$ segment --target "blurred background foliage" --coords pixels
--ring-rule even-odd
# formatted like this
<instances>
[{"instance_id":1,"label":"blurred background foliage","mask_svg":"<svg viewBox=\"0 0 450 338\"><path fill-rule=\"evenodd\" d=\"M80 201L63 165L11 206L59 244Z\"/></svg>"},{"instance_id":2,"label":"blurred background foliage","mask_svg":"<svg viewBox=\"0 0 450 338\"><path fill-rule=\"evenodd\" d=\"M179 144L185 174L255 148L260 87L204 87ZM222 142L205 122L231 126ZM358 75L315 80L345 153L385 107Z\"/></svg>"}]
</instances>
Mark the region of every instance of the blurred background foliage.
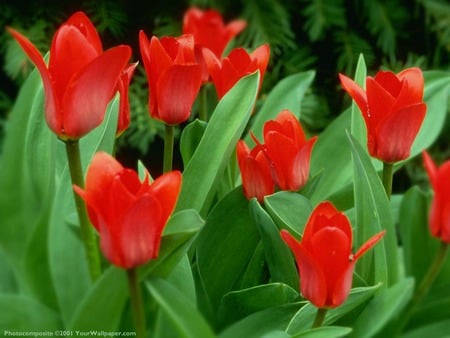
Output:
<instances>
[{"instance_id":1,"label":"blurred background foliage","mask_svg":"<svg viewBox=\"0 0 450 338\"><path fill-rule=\"evenodd\" d=\"M188 7L193 5L203 8L213 8L221 11L227 21L237 18L247 19L248 26L232 44L252 50L263 43L269 42L272 51L271 60L264 82L260 99L281 79L291 74L312 69L316 70L316 79L302 102L302 122L311 133L319 133L327 124L350 104L350 99L340 88L337 75L340 71L352 77L359 53L364 53L369 75L380 69L389 69L396 72L411 66L419 66L424 70L450 70L450 3L446 0L235 0L195 0L187 1L165 0L132 1L122 0L46 1L3 1L0 5L0 27L8 25L20 30L44 53L49 49L52 35L60 23L64 21L75 11L82 10L88 14L101 34L105 49L122 42L131 45L134 52L134 60L139 60L138 32L141 28L149 35L180 35L183 13ZM161 144L162 124L149 118L147 108L148 88L144 70L140 66L133 79L130 91L132 122L128 131L120 138L117 151L131 157L149 158ZM33 68L15 42L2 30L0 36L0 58L2 65L0 88L0 149L9 112L22 81ZM450 126L447 118L447 125L441 138L434 147L437 157L442 159L450 157L449 138ZM408 177L417 176L414 163L404 169Z\"/></svg>"}]
</instances>

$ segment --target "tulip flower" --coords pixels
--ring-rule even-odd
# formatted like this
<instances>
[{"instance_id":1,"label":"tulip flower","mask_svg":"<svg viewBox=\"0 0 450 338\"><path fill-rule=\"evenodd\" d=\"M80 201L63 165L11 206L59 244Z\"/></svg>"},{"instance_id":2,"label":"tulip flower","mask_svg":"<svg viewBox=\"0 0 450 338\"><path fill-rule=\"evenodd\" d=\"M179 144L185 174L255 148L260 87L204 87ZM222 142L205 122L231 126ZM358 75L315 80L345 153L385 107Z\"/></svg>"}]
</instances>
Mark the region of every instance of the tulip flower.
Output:
<instances>
[{"instance_id":1,"label":"tulip flower","mask_svg":"<svg viewBox=\"0 0 450 338\"><path fill-rule=\"evenodd\" d=\"M107 105L116 91L119 77L131 56L131 51L130 47L122 45L103 51L99 36L93 24L83 12L76 12L56 32L52 41L48 68L40 52L28 39L12 28L8 28L8 30L36 66L42 78L45 95L45 115L48 126L58 137L64 140L77 140L99 125L103 120Z\"/></svg>"},{"instance_id":2,"label":"tulip flower","mask_svg":"<svg viewBox=\"0 0 450 338\"><path fill-rule=\"evenodd\" d=\"M423 154L424 165L428 174L434 192L434 196L432 201L429 219L429 224L432 235L445 243L450 244L450 160L445 162L438 168L428 153L424 151Z\"/></svg>"},{"instance_id":3,"label":"tulip flower","mask_svg":"<svg viewBox=\"0 0 450 338\"><path fill-rule=\"evenodd\" d=\"M352 227L344 213L338 211L331 202L326 201L321 203L314 209L307 222L302 239L299 243L287 230L281 230L281 236L293 252L295 256L300 276L300 286L302 295L318 308L334 308L340 305L347 299L352 283L352 277L355 265L358 259L378 242L384 235L384 231L373 236L353 255L352 250Z\"/></svg>"},{"instance_id":4,"label":"tulip flower","mask_svg":"<svg viewBox=\"0 0 450 338\"><path fill-rule=\"evenodd\" d=\"M371 156L379 159L386 163L392 163L403 160L409 157L412 144L421 126L426 114L426 106L423 100L424 80L420 68L408 68L397 74L387 71L379 71L374 78L369 76L366 80L366 92L349 78L341 74L339 75L342 86L355 101L361 111L366 124L368 140L368 149Z\"/></svg>"},{"instance_id":5,"label":"tulip flower","mask_svg":"<svg viewBox=\"0 0 450 338\"><path fill-rule=\"evenodd\" d=\"M189 118L192 106L202 83L201 74L201 66L195 61L194 46L194 40L192 35L183 35L177 38L169 37L165 37L160 40L154 35L150 41L142 30L139 36L141 54L146 72L150 88L149 105L149 109L152 117L160 120L169 125L175 125L184 122Z\"/></svg>"},{"instance_id":6,"label":"tulip flower","mask_svg":"<svg viewBox=\"0 0 450 338\"><path fill-rule=\"evenodd\" d=\"M183 20L183 34L191 34L194 36L195 44L195 53L198 60L202 67L202 75L203 81L207 81L209 77L208 71L202 54L203 47L209 49L218 59L222 58L225 49L229 42L246 27L246 21L242 20L235 20L225 25L222 17L220 13L211 9L204 11L196 7L191 7L185 12Z\"/></svg>"},{"instance_id":7,"label":"tulip flower","mask_svg":"<svg viewBox=\"0 0 450 338\"><path fill-rule=\"evenodd\" d=\"M118 124L116 134L117 137L121 135L129 126L130 122L130 107L129 103L128 94L130 82L138 63L137 62L130 65L125 69L122 72L119 78L118 84L118 88L120 95L119 111L118 120Z\"/></svg>"},{"instance_id":8,"label":"tulip flower","mask_svg":"<svg viewBox=\"0 0 450 338\"><path fill-rule=\"evenodd\" d=\"M263 202L264 196L269 195L274 193L275 185L272 176L269 162L262 146L258 145L251 150L248 147L244 141L240 140L237 145L237 157L242 179L244 194L248 200L249 199L256 197L259 202Z\"/></svg>"},{"instance_id":9,"label":"tulip flower","mask_svg":"<svg viewBox=\"0 0 450 338\"><path fill-rule=\"evenodd\" d=\"M270 53L269 45L265 44L256 49L250 55L244 48L239 48L233 49L229 55L222 60L216 57L214 53L205 48L203 51L203 55L213 82L215 86L218 98L221 99L241 78L258 70L260 71L260 88L269 61Z\"/></svg>"},{"instance_id":10,"label":"tulip flower","mask_svg":"<svg viewBox=\"0 0 450 338\"><path fill-rule=\"evenodd\" d=\"M270 160L274 170L275 181L282 190L296 191L305 185L309 175L310 160L313 147L318 137L313 137L307 140L303 131L300 123L294 115L289 110L282 110L275 120L271 120L265 123L264 128L264 145L265 151Z\"/></svg>"},{"instance_id":11,"label":"tulip flower","mask_svg":"<svg viewBox=\"0 0 450 338\"><path fill-rule=\"evenodd\" d=\"M159 256L158 255L162 232L175 206L181 187L181 174L177 171L172 171L157 178L154 182L150 184L148 172L143 182L140 181L136 172L125 168L110 155L100 151L94 157L87 171L85 190L75 185L74 190L86 202L89 218L100 235L102 251L109 261L115 265L127 269L133 268Z\"/></svg>"}]
</instances>

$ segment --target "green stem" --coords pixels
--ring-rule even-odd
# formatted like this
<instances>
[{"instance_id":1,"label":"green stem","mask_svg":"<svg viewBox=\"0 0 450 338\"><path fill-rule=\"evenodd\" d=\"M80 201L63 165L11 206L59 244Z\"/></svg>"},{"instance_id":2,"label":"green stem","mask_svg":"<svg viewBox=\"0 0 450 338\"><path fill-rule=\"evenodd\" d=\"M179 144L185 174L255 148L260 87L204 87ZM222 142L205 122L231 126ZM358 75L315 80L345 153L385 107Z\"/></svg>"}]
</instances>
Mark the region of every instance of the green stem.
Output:
<instances>
[{"instance_id":1,"label":"green stem","mask_svg":"<svg viewBox=\"0 0 450 338\"><path fill-rule=\"evenodd\" d=\"M199 111L199 116L198 114L199 119L204 121L207 122L208 120L207 98L207 89L206 85L203 85L200 90L199 96L200 100Z\"/></svg>"},{"instance_id":2,"label":"green stem","mask_svg":"<svg viewBox=\"0 0 450 338\"><path fill-rule=\"evenodd\" d=\"M136 333L136 338L145 338L146 332L146 325L144 309L141 290L140 286L137 272L136 268L132 268L127 270L128 283L129 287L131 307L133 312L134 322Z\"/></svg>"},{"instance_id":3,"label":"green stem","mask_svg":"<svg viewBox=\"0 0 450 338\"><path fill-rule=\"evenodd\" d=\"M437 277L445 261L447 254L449 250L449 245L441 241L440 246L436 255L426 274L425 275L420 284L416 289L412 299L405 312L401 319L400 325L398 327L400 333L404 328L408 323L411 317L417 306L418 306L429 291L433 283Z\"/></svg>"},{"instance_id":4,"label":"green stem","mask_svg":"<svg viewBox=\"0 0 450 338\"><path fill-rule=\"evenodd\" d=\"M173 157L174 141L174 128L176 128L172 125L167 125L167 123L165 127L164 148L164 152L163 171L164 173L168 172L172 170Z\"/></svg>"},{"instance_id":5,"label":"green stem","mask_svg":"<svg viewBox=\"0 0 450 338\"><path fill-rule=\"evenodd\" d=\"M389 163L383 163L383 169L382 180L388 199L390 200L391 195L392 191L393 173L393 164Z\"/></svg>"},{"instance_id":6,"label":"green stem","mask_svg":"<svg viewBox=\"0 0 450 338\"><path fill-rule=\"evenodd\" d=\"M89 221L86 209L84 202L80 196L74 192L73 192L80 225L81 237L85 248L85 252L88 264L91 280L94 281L100 276L101 272L100 257L95 232ZM72 184L84 189L84 181L81 163L80 153L78 140L67 140L65 142L68 161Z\"/></svg>"},{"instance_id":7,"label":"green stem","mask_svg":"<svg viewBox=\"0 0 450 338\"><path fill-rule=\"evenodd\" d=\"M317 328L321 326L325 318L327 311L327 309L325 308L318 308L315 318L313 323L312 328Z\"/></svg>"}]
</instances>

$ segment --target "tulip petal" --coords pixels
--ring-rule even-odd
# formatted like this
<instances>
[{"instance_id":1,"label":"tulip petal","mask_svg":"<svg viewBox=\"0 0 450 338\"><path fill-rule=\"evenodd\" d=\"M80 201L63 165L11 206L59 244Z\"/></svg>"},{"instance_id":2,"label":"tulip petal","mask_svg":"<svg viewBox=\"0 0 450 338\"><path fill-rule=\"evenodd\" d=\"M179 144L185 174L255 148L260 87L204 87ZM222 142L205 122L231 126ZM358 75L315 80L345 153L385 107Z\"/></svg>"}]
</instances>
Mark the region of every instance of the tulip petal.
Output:
<instances>
[{"instance_id":1,"label":"tulip petal","mask_svg":"<svg viewBox=\"0 0 450 338\"><path fill-rule=\"evenodd\" d=\"M428 175L430 181L432 185L435 191L438 187L436 179L437 177L438 169L436 165L429 154L425 151L423 151L422 156L423 154L423 159L424 165Z\"/></svg>"},{"instance_id":2,"label":"tulip petal","mask_svg":"<svg viewBox=\"0 0 450 338\"><path fill-rule=\"evenodd\" d=\"M363 116L367 123L368 107L367 96L365 91L357 84L352 80L343 74L339 74L339 78L342 86L345 91L350 95L357 105L362 113Z\"/></svg>"},{"instance_id":3,"label":"tulip petal","mask_svg":"<svg viewBox=\"0 0 450 338\"><path fill-rule=\"evenodd\" d=\"M354 262L355 262L365 253L381 240L385 234L386 230L384 230L379 233L373 236L366 241L358 250L354 255L353 258Z\"/></svg>"},{"instance_id":4,"label":"tulip petal","mask_svg":"<svg viewBox=\"0 0 450 338\"><path fill-rule=\"evenodd\" d=\"M161 219L166 222L167 220L174 209L181 189L182 177L181 173L178 171L171 171L157 178L152 184L150 188L149 193L160 203L161 207Z\"/></svg>"},{"instance_id":5,"label":"tulip petal","mask_svg":"<svg viewBox=\"0 0 450 338\"><path fill-rule=\"evenodd\" d=\"M59 113L60 108L60 104L53 86L51 77L44 60L40 53L32 43L24 36L14 29L7 27L8 32L10 33L19 44L27 55L37 68L41 76L45 93L45 113L46 121L51 130L58 135L61 133L62 121L61 117Z\"/></svg>"},{"instance_id":6,"label":"tulip petal","mask_svg":"<svg viewBox=\"0 0 450 338\"><path fill-rule=\"evenodd\" d=\"M370 77L366 79L368 110L367 114L369 118L367 124L368 132L371 133L376 129L381 120L391 112L396 100L397 99L393 96L374 79Z\"/></svg>"},{"instance_id":7,"label":"tulip petal","mask_svg":"<svg viewBox=\"0 0 450 338\"><path fill-rule=\"evenodd\" d=\"M426 106L423 102L418 104L412 105L399 110L389 115L381 121L375 133L376 137L376 157L388 163L392 163L403 160L409 157L411 147L419 131L426 114Z\"/></svg>"},{"instance_id":8,"label":"tulip petal","mask_svg":"<svg viewBox=\"0 0 450 338\"><path fill-rule=\"evenodd\" d=\"M380 86L381 87L385 89L391 96L396 97L398 96L402 87L402 85L401 81L395 74L390 71L380 71L375 75L374 79Z\"/></svg>"},{"instance_id":9,"label":"tulip petal","mask_svg":"<svg viewBox=\"0 0 450 338\"><path fill-rule=\"evenodd\" d=\"M119 109L118 124L116 134L118 136L127 129L130 123L130 115L129 92L129 87L131 79L138 64L138 61L128 66L122 73L119 79L118 88L120 95Z\"/></svg>"},{"instance_id":10,"label":"tulip petal","mask_svg":"<svg viewBox=\"0 0 450 338\"><path fill-rule=\"evenodd\" d=\"M412 67L404 70L400 72L397 76L401 81L407 84L406 88L402 88L402 91L400 92L398 100L400 104L404 105L406 103L417 103L423 101L424 81L422 72L420 68L416 67Z\"/></svg>"},{"instance_id":11,"label":"tulip petal","mask_svg":"<svg viewBox=\"0 0 450 338\"><path fill-rule=\"evenodd\" d=\"M293 167L291 172L290 183L290 189L295 191L301 188L305 185L307 181L309 176L310 166L310 161L313 147L318 138L317 135L306 142L297 154L293 162Z\"/></svg>"},{"instance_id":12,"label":"tulip petal","mask_svg":"<svg viewBox=\"0 0 450 338\"><path fill-rule=\"evenodd\" d=\"M326 290L327 288L324 274L313 256L305 249L303 245L296 240L292 235L285 230L281 230L281 236L291 249L295 256L300 276L300 286L302 295L317 307L321 308L325 306L327 297Z\"/></svg>"},{"instance_id":13,"label":"tulip petal","mask_svg":"<svg viewBox=\"0 0 450 338\"><path fill-rule=\"evenodd\" d=\"M252 60L256 60L256 65L257 69L251 69L250 72L255 72L258 68L260 72L260 82L259 87L261 87L267 66L269 62L270 56L270 48L268 44L263 44L254 50L251 54L251 56Z\"/></svg>"},{"instance_id":14,"label":"tulip petal","mask_svg":"<svg viewBox=\"0 0 450 338\"><path fill-rule=\"evenodd\" d=\"M107 51L96 59L72 78L63 100L63 119L64 133L69 137L78 138L84 135L96 127L102 122L106 109L107 105L113 96L120 73L125 67L131 55L131 49L127 46L118 46Z\"/></svg>"},{"instance_id":15,"label":"tulip petal","mask_svg":"<svg viewBox=\"0 0 450 338\"><path fill-rule=\"evenodd\" d=\"M158 80L157 87L158 117L166 123L170 125L175 125L184 122L189 118L192 106L202 83L201 67L197 64L189 65L174 65L167 70Z\"/></svg>"},{"instance_id":16,"label":"tulip petal","mask_svg":"<svg viewBox=\"0 0 450 338\"><path fill-rule=\"evenodd\" d=\"M81 11L78 11L71 16L66 22L67 25L72 25L78 27L76 28L84 34L90 45L94 47L98 54L102 53L103 51L101 40L99 35L95 27L88 17L87 17L85 13Z\"/></svg>"},{"instance_id":17,"label":"tulip petal","mask_svg":"<svg viewBox=\"0 0 450 338\"><path fill-rule=\"evenodd\" d=\"M157 257L159 251L161 236L163 229L167 221L162 219L161 206L160 202L156 200L154 196L148 194L138 199L134 205L129 210L125 216L122 225L120 241L121 249L124 254L125 260L121 266L125 268L131 268L145 263L149 260Z\"/></svg>"},{"instance_id":18,"label":"tulip petal","mask_svg":"<svg viewBox=\"0 0 450 338\"><path fill-rule=\"evenodd\" d=\"M333 308L343 304L348 297L352 284L355 262L353 261L348 264L346 269L342 273L340 277L335 281L334 289L332 292L330 299L330 307Z\"/></svg>"}]
</instances>

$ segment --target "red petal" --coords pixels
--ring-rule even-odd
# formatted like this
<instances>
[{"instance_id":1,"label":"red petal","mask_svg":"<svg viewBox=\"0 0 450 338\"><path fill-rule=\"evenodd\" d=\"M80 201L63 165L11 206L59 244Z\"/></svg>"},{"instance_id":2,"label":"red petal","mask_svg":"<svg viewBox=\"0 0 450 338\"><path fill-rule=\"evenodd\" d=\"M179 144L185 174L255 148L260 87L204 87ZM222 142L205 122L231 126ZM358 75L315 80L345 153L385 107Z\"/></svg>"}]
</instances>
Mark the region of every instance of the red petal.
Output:
<instances>
[{"instance_id":1,"label":"red petal","mask_svg":"<svg viewBox=\"0 0 450 338\"><path fill-rule=\"evenodd\" d=\"M174 209L181 189L182 177L181 173L178 171L171 171L159 177L152 183L149 193L160 203L161 207L161 218L163 222L167 221Z\"/></svg>"},{"instance_id":2,"label":"red petal","mask_svg":"<svg viewBox=\"0 0 450 338\"><path fill-rule=\"evenodd\" d=\"M394 112L382 120L375 131L376 143L376 157L387 163L392 163L403 160L409 157L411 147L419 131L425 117L426 109L426 104L416 104L399 110Z\"/></svg>"},{"instance_id":3,"label":"red petal","mask_svg":"<svg viewBox=\"0 0 450 338\"><path fill-rule=\"evenodd\" d=\"M45 93L45 115L47 123L51 130L58 135L61 135L62 118L60 112L60 104L53 86L51 77L44 60L40 53L32 43L25 37L14 29L7 27L8 31L20 45L24 51L37 68L41 76Z\"/></svg>"},{"instance_id":4,"label":"red petal","mask_svg":"<svg viewBox=\"0 0 450 338\"><path fill-rule=\"evenodd\" d=\"M158 255L162 231L166 223L161 216L161 203L155 199L156 198L149 194L141 197L128 211L123 221L122 225L120 241L120 247L123 253L124 261L122 267L129 269L145 263L151 259L155 259Z\"/></svg>"},{"instance_id":5,"label":"red petal","mask_svg":"<svg viewBox=\"0 0 450 338\"><path fill-rule=\"evenodd\" d=\"M309 176L310 162L312 151L314 145L317 140L317 136L312 138L307 142L303 146L297 154L294 160L291 174L290 183L290 190L296 191L305 185L307 181Z\"/></svg>"},{"instance_id":6,"label":"red petal","mask_svg":"<svg viewBox=\"0 0 450 338\"><path fill-rule=\"evenodd\" d=\"M226 59L228 59L233 66L237 71L239 74L244 75L248 70L249 65L251 64L252 58L244 48L234 48L230 53Z\"/></svg>"},{"instance_id":7,"label":"red petal","mask_svg":"<svg viewBox=\"0 0 450 338\"><path fill-rule=\"evenodd\" d=\"M450 191L450 161L445 161L437 170L437 175L435 180L434 191L434 197L431 205L430 216L430 228L432 235L447 243L450 243L450 200L448 192Z\"/></svg>"},{"instance_id":8,"label":"red petal","mask_svg":"<svg viewBox=\"0 0 450 338\"><path fill-rule=\"evenodd\" d=\"M118 136L127 129L130 123L130 116L129 93L129 87L131 79L138 64L138 61L128 66L122 73L119 79L118 88L120 95L120 97L118 123L116 135Z\"/></svg>"},{"instance_id":9,"label":"red petal","mask_svg":"<svg viewBox=\"0 0 450 338\"><path fill-rule=\"evenodd\" d=\"M422 72L420 68L416 67L412 67L404 70L397 75L400 81L404 81L407 85L407 92L406 90L407 97L403 98L403 93L400 93L399 101L412 103L416 103L421 102L423 98L424 84L424 80Z\"/></svg>"},{"instance_id":10,"label":"red petal","mask_svg":"<svg viewBox=\"0 0 450 338\"><path fill-rule=\"evenodd\" d=\"M107 105L111 99L114 93L120 73L125 67L131 55L131 49L127 46L118 46L107 51L96 59L72 78L63 100L63 123L64 133L70 137L74 138L78 138L86 134L100 124L103 120Z\"/></svg>"},{"instance_id":11,"label":"red petal","mask_svg":"<svg viewBox=\"0 0 450 338\"><path fill-rule=\"evenodd\" d=\"M401 80L393 73L389 71L379 71L375 76L374 80L392 96L396 98L399 94L402 86Z\"/></svg>"},{"instance_id":12,"label":"red petal","mask_svg":"<svg viewBox=\"0 0 450 338\"><path fill-rule=\"evenodd\" d=\"M372 78L368 77L366 81L366 85L368 105L368 117L367 124L368 132L371 133L376 129L381 120L390 114L395 103L396 98L394 97L384 88L376 81Z\"/></svg>"},{"instance_id":13,"label":"red petal","mask_svg":"<svg viewBox=\"0 0 450 338\"><path fill-rule=\"evenodd\" d=\"M326 285L325 277L320 267L314 257L306 250L302 244L295 240L295 238L285 230L281 230L281 235L283 239L288 245L294 254L295 256L300 276L300 286L302 295L316 306L320 308L326 306L326 300L327 296L326 291L327 286Z\"/></svg>"},{"instance_id":14,"label":"red petal","mask_svg":"<svg viewBox=\"0 0 450 338\"><path fill-rule=\"evenodd\" d=\"M233 20L226 25L226 29L228 37L228 39L227 43L231 40L242 31L244 30L247 25L247 22L244 20Z\"/></svg>"},{"instance_id":15,"label":"red petal","mask_svg":"<svg viewBox=\"0 0 450 338\"><path fill-rule=\"evenodd\" d=\"M175 125L186 121L189 117L191 109L202 83L201 67L197 64L191 65L174 65L161 75L158 81L157 88L158 118L170 125Z\"/></svg>"},{"instance_id":16,"label":"red petal","mask_svg":"<svg viewBox=\"0 0 450 338\"><path fill-rule=\"evenodd\" d=\"M436 165L430 155L425 151L422 152L423 157L424 165L428 175L430 181L434 189L436 190L437 186L437 182L436 181L438 169Z\"/></svg>"},{"instance_id":17,"label":"red petal","mask_svg":"<svg viewBox=\"0 0 450 338\"><path fill-rule=\"evenodd\" d=\"M334 290L332 290L332 293L329 306L332 308L336 307L344 303L348 296L351 289L355 262L353 261L348 264L346 269L342 272L341 276L337 279L335 283Z\"/></svg>"},{"instance_id":18,"label":"red petal","mask_svg":"<svg viewBox=\"0 0 450 338\"><path fill-rule=\"evenodd\" d=\"M352 98L355 102L361 111L364 118L367 122L368 109L367 96L365 91L357 84L352 80L343 74L339 74L339 78L343 88Z\"/></svg>"},{"instance_id":19,"label":"red petal","mask_svg":"<svg viewBox=\"0 0 450 338\"><path fill-rule=\"evenodd\" d=\"M219 98L222 97L218 94L224 92L223 87L222 81L221 62L215 55L212 51L206 48L202 48L202 53L203 59L208 70L208 72L211 77L216 89L217 94Z\"/></svg>"},{"instance_id":20,"label":"red petal","mask_svg":"<svg viewBox=\"0 0 450 338\"><path fill-rule=\"evenodd\" d=\"M194 50L194 40L193 35L189 34L186 34L181 36L176 39L177 45L177 51L176 56L174 59L174 63L177 64L195 63L196 62Z\"/></svg>"},{"instance_id":21,"label":"red petal","mask_svg":"<svg viewBox=\"0 0 450 338\"><path fill-rule=\"evenodd\" d=\"M98 32L93 24L86 15L86 14L80 11L75 13L69 18L65 24L70 25L76 26L78 30L80 30L93 47L97 50L98 54L103 52L102 44Z\"/></svg>"},{"instance_id":22,"label":"red petal","mask_svg":"<svg viewBox=\"0 0 450 338\"><path fill-rule=\"evenodd\" d=\"M382 239L386 231L384 229L383 231L373 236L364 243L354 255L354 261L358 260L363 254L373 247L376 243Z\"/></svg>"},{"instance_id":23,"label":"red petal","mask_svg":"<svg viewBox=\"0 0 450 338\"><path fill-rule=\"evenodd\" d=\"M251 58L256 61L256 69L252 69L248 72L253 72L257 69L259 69L260 73L260 82L259 87L261 87L267 66L269 61L270 55L270 48L268 44L264 44L256 49L251 53Z\"/></svg>"}]
</instances>

